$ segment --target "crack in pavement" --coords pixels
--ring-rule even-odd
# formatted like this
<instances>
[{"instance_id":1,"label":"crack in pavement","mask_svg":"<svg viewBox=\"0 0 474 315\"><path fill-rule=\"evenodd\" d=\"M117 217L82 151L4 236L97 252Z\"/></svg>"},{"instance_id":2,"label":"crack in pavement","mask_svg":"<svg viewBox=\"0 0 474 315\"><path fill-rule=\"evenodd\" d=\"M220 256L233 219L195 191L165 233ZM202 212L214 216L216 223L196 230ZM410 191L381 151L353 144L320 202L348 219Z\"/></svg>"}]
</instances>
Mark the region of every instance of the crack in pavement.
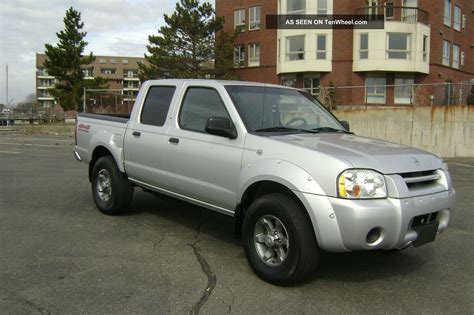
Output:
<instances>
[{"instance_id":1,"label":"crack in pavement","mask_svg":"<svg viewBox=\"0 0 474 315\"><path fill-rule=\"evenodd\" d=\"M195 314L199 314L201 307L205 304L212 293L215 287L217 282L217 278L204 257L201 253L199 248L196 244L200 242L199 238L201 227L204 223L204 219L198 226L196 235L195 236L195 240L192 244L188 244L193 250L197 260L201 266L202 270L207 277L208 281L206 287L199 300L196 304L194 304L189 314L193 315Z\"/></svg>"},{"instance_id":2,"label":"crack in pavement","mask_svg":"<svg viewBox=\"0 0 474 315\"><path fill-rule=\"evenodd\" d=\"M9 294L9 296L0 296L1 301L2 300L12 300L24 305L28 306L31 310L32 309L36 310L39 314L46 315L50 315L51 313L48 309L43 307L32 301L26 298L16 294Z\"/></svg>"},{"instance_id":3,"label":"crack in pavement","mask_svg":"<svg viewBox=\"0 0 474 315\"><path fill-rule=\"evenodd\" d=\"M222 286L227 289L230 292L232 299L228 306L228 309L227 314L231 314L232 310L233 302L234 304L235 297L232 290L228 287L225 285Z\"/></svg>"}]
</instances>

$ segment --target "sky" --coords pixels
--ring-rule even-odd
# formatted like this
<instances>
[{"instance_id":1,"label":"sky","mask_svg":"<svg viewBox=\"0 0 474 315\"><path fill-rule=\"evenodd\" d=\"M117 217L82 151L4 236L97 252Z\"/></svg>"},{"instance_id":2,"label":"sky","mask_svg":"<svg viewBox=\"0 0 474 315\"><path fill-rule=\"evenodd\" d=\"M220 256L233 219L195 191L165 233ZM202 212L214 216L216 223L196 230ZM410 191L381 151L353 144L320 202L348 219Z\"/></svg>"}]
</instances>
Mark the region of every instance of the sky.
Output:
<instances>
[{"instance_id":1,"label":"sky","mask_svg":"<svg viewBox=\"0 0 474 315\"><path fill-rule=\"evenodd\" d=\"M163 14L171 14L174 10L177 0L0 0L0 103L6 104L6 64L8 64L8 103L13 104L24 101L29 94L35 93L35 59L36 53L44 53L44 43L57 44L56 33L64 28L63 20L66 10L71 6L81 12L81 18L85 25L83 30L87 32L85 40L89 43L85 50L85 54L91 51L96 55L139 56L145 55L148 41L148 35L158 35L158 28L164 24Z\"/></svg>"}]
</instances>

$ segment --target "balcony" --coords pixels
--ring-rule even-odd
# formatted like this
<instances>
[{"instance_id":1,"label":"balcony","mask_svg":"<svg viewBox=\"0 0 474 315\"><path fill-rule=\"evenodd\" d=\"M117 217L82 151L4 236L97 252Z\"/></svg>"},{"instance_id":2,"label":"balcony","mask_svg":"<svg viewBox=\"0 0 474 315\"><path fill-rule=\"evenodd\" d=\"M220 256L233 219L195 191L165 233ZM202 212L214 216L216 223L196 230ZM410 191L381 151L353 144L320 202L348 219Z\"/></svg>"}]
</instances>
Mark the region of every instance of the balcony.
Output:
<instances>
[{"instance_id":1,"label":"balcony","mask_svg":"<svg viewBox=\"0 0 474 315\"><path fill-rule=\"evenodd\" d=\"M373 6L355 10L357 14L368 15L383 15L385 20L385 25L384 29L354 29L353 72L370 72L372 71L391 72L420 73L429 74L430 48L430 44L431 30L428 24L428 13L417 8L409 7L377 6Z\"/></svg>"},{"instance_id":2,"label":"balcony","mask_svg":"<svg viewBox=\"0 0 474 315\"><path fill-rule=\"evenodd\" d=\"M387 21L391 21L413 23L420 23L428 25L429 16L427 11L420 9L416 7L401 7L390 5L385 5L383 6L370 6L356 9L356 14L358 15L373 16L374 18L378 15L383 15L386 22Z\"/></svg>"}]
</instances>

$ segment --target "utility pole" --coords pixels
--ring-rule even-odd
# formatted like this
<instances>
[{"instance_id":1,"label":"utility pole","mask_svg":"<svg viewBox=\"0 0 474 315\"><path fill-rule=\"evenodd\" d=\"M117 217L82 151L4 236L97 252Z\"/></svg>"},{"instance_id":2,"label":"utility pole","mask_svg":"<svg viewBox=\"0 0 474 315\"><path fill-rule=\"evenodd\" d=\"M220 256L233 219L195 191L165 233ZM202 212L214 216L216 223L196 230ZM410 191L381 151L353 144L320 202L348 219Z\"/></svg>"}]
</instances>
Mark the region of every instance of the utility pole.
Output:
<instances>
[{"instance_id":1,"label":"utility pole","mask_svg":"<svg viewBox=\"0 0 474 315\"><path fill-rule=\"evenodd\" d=\"M6 99L5 106L9 107L8 106L9 99L8 96L9 98L8 91L8 64L6 64Z\"/></svg>"}]
</instances>

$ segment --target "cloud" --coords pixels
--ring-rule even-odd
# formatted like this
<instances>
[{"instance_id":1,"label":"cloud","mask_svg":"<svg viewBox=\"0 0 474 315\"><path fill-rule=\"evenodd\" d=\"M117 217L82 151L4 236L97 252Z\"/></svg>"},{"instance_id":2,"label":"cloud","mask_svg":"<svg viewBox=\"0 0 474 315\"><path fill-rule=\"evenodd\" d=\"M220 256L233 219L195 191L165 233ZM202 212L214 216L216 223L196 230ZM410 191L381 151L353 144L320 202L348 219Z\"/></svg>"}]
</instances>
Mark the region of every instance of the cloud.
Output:
<instances>
[{"instance_id":1,"label":"cloud","mask_svg":"<svg viewBox=\"0 0 474 315\"><path fill-rule=\"evenodd\" d=\"M164 24L163 13L171 14L176 4L175 0L72 0L68 1L60 0L0 0L0 103L5 103L5 64L9 64L9 98L14 98L14 103L22 101L28 94L35 93L35 54L44 52L44 43L57 44L56 33L64 28L63 21L65 11L71 6L81 12L81 18L85 25L84 29L87 33L86 40L89 44L86 48L86 52L92 51L96 55L110 55L143 56L148 42L148 35L156 34L159 27Z\"/></svg>"}]
</instances>

